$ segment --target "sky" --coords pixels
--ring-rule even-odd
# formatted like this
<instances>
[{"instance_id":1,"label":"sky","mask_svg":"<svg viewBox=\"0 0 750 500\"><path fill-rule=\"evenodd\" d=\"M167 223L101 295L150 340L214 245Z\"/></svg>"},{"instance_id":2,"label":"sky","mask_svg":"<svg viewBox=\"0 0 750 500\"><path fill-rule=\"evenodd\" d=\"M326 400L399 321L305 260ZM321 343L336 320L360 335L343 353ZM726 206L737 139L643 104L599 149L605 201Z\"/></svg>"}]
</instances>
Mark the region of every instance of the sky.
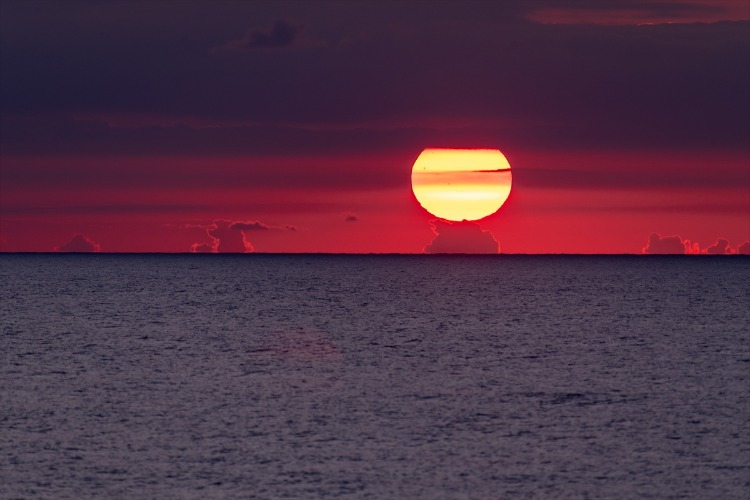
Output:
<instances>
[{"instance_id":1,"label":"sky","mask_svg":"<svg viewBox=\"0 0 750 500\"><path fill-rule=\"evenodd\" d=\"M0 251L426 253L437 251L524 253L750 253L750 209L750 3L744 0L554 0L367 2L112 1L106 2L44 2L0 0ZM506 204L496 213L474 223L449 223L436 219L419 205L411 190L411 166L425 148L500 149L512 168L512 190Z\"/></svg>"}]
</instances>

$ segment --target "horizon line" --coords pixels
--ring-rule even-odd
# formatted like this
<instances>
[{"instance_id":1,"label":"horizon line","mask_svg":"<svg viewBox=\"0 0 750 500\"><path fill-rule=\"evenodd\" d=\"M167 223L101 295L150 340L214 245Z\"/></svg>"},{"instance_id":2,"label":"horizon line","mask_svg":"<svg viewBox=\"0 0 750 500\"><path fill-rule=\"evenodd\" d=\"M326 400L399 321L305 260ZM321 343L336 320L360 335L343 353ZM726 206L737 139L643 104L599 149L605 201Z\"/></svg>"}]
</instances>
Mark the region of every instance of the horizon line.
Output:
<instances>
[{"instance_id":1,"label":"horizon line","mask_svg":"<svg viewBox=\"0 0 750 500\"><path fill-rule=\"evenodd\" d=\"M175 255L179 256L190 255L226 255L231 256L250 255L273 256L429 256L485 256L489 257L504 256L590 256L594 257L601 256L645 256L649 257L658 256L713 257L736 256L749 256L744 254L733 253L729 254L680 254L616 253L508 253L504 252L496 254L486 253L414 253L380 252L360 253L334 252L210 252L159 252L155 251L133 252L100 251L96 252L71 252L49 251L0 251L0 255Z\"/></svg>"}]
</instances>

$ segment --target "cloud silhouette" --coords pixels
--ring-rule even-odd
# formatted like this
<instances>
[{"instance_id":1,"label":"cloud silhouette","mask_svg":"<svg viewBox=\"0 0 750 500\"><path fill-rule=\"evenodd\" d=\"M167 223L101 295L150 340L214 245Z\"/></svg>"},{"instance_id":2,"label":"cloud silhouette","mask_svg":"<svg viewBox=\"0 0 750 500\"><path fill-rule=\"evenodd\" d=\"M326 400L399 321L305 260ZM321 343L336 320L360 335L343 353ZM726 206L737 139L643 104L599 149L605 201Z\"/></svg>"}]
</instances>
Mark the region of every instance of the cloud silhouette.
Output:
<instances>
[{"instance_id":1,"label":"cloud silhouette","mask_svg":"<svg viewBox=\"0 0 750 500\"><path fill-rule=\"evenodd\" d=\"M724 255L733 253L731 248L730 248L728 240L723 238L719 238L714 244L706 249L706 253L710 255Z\"/></svg>"},{"instance_id":2,"label":"cloud silhouette","mask_svg":"<svg viewBox=\"0 0 750 500\"><path fill-rule=\"evenodd\" d=\"M231 41L219 47L220 50L231 51L261 49L276 49L288 47L294 44L298 34L302 31L302 26L292 24L282 19L276 21L269 31L253 30L247 32L242 38Z\"/></svg>"},{"instance_id":3,"label":"cloud silhouette","mask_svg":"<svg viewBox=\"0 0 750 500\"><path fill-rule=\"evenodd\" d=\"M490 231L484 230L476 223L464 220L460 222L451 222L440 219L435 219L430 222L433 231L437 236L425 247L424 252L428 254L499 254L500 246Z\"/></svg>"},{"instance_id":4,"label":"cloud silhouette","mask_svg":"<svg viewBox=\"0 0 750 500\"><path fill-rule=\"evenodd\" d=\"M252 252L254 249L252 245L246 238L244 230L255 230L266 225L256 222L233 221L221 219L215 219L211 225L203 226L190 226L202 228L211 241L208 243L192 243L190 250L193 253L245 253Z\"/></svg>"},{"instance_id":5,"label":"cloud silhouette","mask_svg":"<svg viewBox=\"0 0 750 500\"><path fill-rule=\"evenodd\" d=\"M677 235L663 237L658 233L652 233L646 245L642 250L642 254L671 254L710 255L731 255L735 254L744 255L750 255L750 242L747 241L735 248L731 246L729 241L725 238L718 238L714 244L702 250L697 242L692 242Z\"/></svg>"},{"instance_id":6,"label":"cloud silhouette","mask_svg":"<svg viewBox=\"0 0 750 500\"><path fill-rule=\"evenodd\" d=\"M216 246L212 244L208 243L192 243L190 251L192 253L216 253Z\"/></svg>"},{"instance_id":7,"label":"cloud silhouette","mask_svg":"<svg viewBox=\"0 0 750 500\"><path fill-rule=\"evenodd\" d=\"M292 225L276 226L271 226L259 221L236 221L221 219L215 219L211 225L185 225L186 228L202 228L211 241L202 243L196 242L191 245L190 252L195 253L248 253L254 251L254 247L247 237L247 232L263 232L273 230L297 231L297 227Z\"/></svg>"},{"instance_id":8,"label":"cloud silhouette","mask_svg":"<svg viewBox=\"0 0 750 500\"><path fill-rule=\"evenodd\" d=\"M101 248L100 244L94 241L87 236L82 234L75 234L68 242L62 245L54 247L54 251L61 252L86 253L100 252Z\"/></svg>"},{"instance_id":9,"label":"cloud silhouette","mask_svg":"<svg viewBox=\"0 0 750 500\"><path fill-rule=\"evenodd\" d=\"M359 220L359 216L353 213L347 213L342 215L344 215L344 220L347 222L356 222Z\"/></svg>"},{"instance_id":10,"label":"cloud silhouette","mask_svg":"<svg viewBox=\"0 0 750 500\"><path fill-rule=\"evenodd\" d=\"M690 244L689 240L684 240L679 236L675 235L662 237L659 233L652 233L646 245L642 250L642 254L659 254L664 255L693 253Z\"/></svg>"},{"instance_id":11,"label":"cloud silhouette","mask_svg":"<svg viewBox=\"0 0 750 500\"><path fill-rule=\"evenodd\" d=\"M239 222L217 219L212 227L206 228L206 233L214 240L216 253L246 253L254 251L252 244L246 238L242 229L233 227L235 224L242 225L250 223Z\"/></svg>"}]
</instances>

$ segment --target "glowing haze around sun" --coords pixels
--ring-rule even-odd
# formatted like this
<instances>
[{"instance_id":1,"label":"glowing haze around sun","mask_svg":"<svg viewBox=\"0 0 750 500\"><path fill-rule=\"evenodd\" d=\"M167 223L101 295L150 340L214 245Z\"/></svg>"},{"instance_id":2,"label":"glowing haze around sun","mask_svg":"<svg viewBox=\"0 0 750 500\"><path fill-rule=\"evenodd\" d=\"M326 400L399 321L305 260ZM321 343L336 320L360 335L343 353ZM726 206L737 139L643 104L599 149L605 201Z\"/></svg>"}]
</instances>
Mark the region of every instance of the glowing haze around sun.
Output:
<instances>
[{"instance_id":1,"label":"glowing haze around sun","mask_svg":"<svg viewBox=\"0 0 750 500\"><path fill-rule=\"evenodd\" d=\"M450 149L428 148L421 153L413 165L412 174L412 188L415 196L423 208L435 216L449 221L478 220L495 213L506 201L510 193L512 177L510 164L502 153L495 149Z\"/></svg>"}]
</instances>

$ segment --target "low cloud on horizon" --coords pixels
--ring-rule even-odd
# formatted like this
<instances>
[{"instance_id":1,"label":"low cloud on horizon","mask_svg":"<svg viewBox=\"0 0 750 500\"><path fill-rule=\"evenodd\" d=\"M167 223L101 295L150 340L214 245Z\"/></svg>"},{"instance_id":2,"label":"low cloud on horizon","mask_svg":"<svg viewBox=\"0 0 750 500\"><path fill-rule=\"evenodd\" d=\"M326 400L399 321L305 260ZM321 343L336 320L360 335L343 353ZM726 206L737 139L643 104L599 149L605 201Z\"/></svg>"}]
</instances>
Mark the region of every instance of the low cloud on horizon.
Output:
<instances>
[{"instance_id":1,"label":"low cloud on horizon","mask_svg":"<svg viewBox=\"0 0 750 500\"><path fill-rule=\"evenodd\" d=\"M72 236L72 238L67 242L54 248L55 252L76 253L94 253L101 252L101 245L86 235L79 233Z\"/></svg>"},{"instance_id":2,"label":"low cloud on horizon","mask_svg":"<svg viewBox=\"0 0 750 500\"><path fill-rule=\"evenodd\" d=\"M677 255L681 254L694 255L750 255L750 241L745 241L734 248L726 238L718 238L714 244L702 249L699 244L688 239L684 239L678 235L662 236L661 234L654 232L650 236L646 244L642 249L642 254L660 255Z\"/></svg>"},{"instance_id":3,"label":"low cloud on horizon","mask_svg":"<svg viewBox=\"0 0 750 500\"><path fill-rule=\"evenodd\" d=\"M215 219L211 225L188 225L187 228L198 228L203 229L210 240L209 242L196 242L191 245L190 253L250 253L255 251L255 247L250 240L247 233L256 232L264 232L274 230L297 231L297 227L289 224L280 227L272 226L259 221L237 221L222 219Z\"/></svg>"},{"instance_id":4,"label":"low cloud on horizon","mask_svg":"<svg viewBox=\"0 0 750 500\"><path fill-rule=\"evenodd\" d=\"M424 248L424 253L429 254L500 254L500 245L491 232L483 229L477 223L469 221L453 222L440 219L434 219L429 222L436 237Z\"/></svg>"}]
</instances>

